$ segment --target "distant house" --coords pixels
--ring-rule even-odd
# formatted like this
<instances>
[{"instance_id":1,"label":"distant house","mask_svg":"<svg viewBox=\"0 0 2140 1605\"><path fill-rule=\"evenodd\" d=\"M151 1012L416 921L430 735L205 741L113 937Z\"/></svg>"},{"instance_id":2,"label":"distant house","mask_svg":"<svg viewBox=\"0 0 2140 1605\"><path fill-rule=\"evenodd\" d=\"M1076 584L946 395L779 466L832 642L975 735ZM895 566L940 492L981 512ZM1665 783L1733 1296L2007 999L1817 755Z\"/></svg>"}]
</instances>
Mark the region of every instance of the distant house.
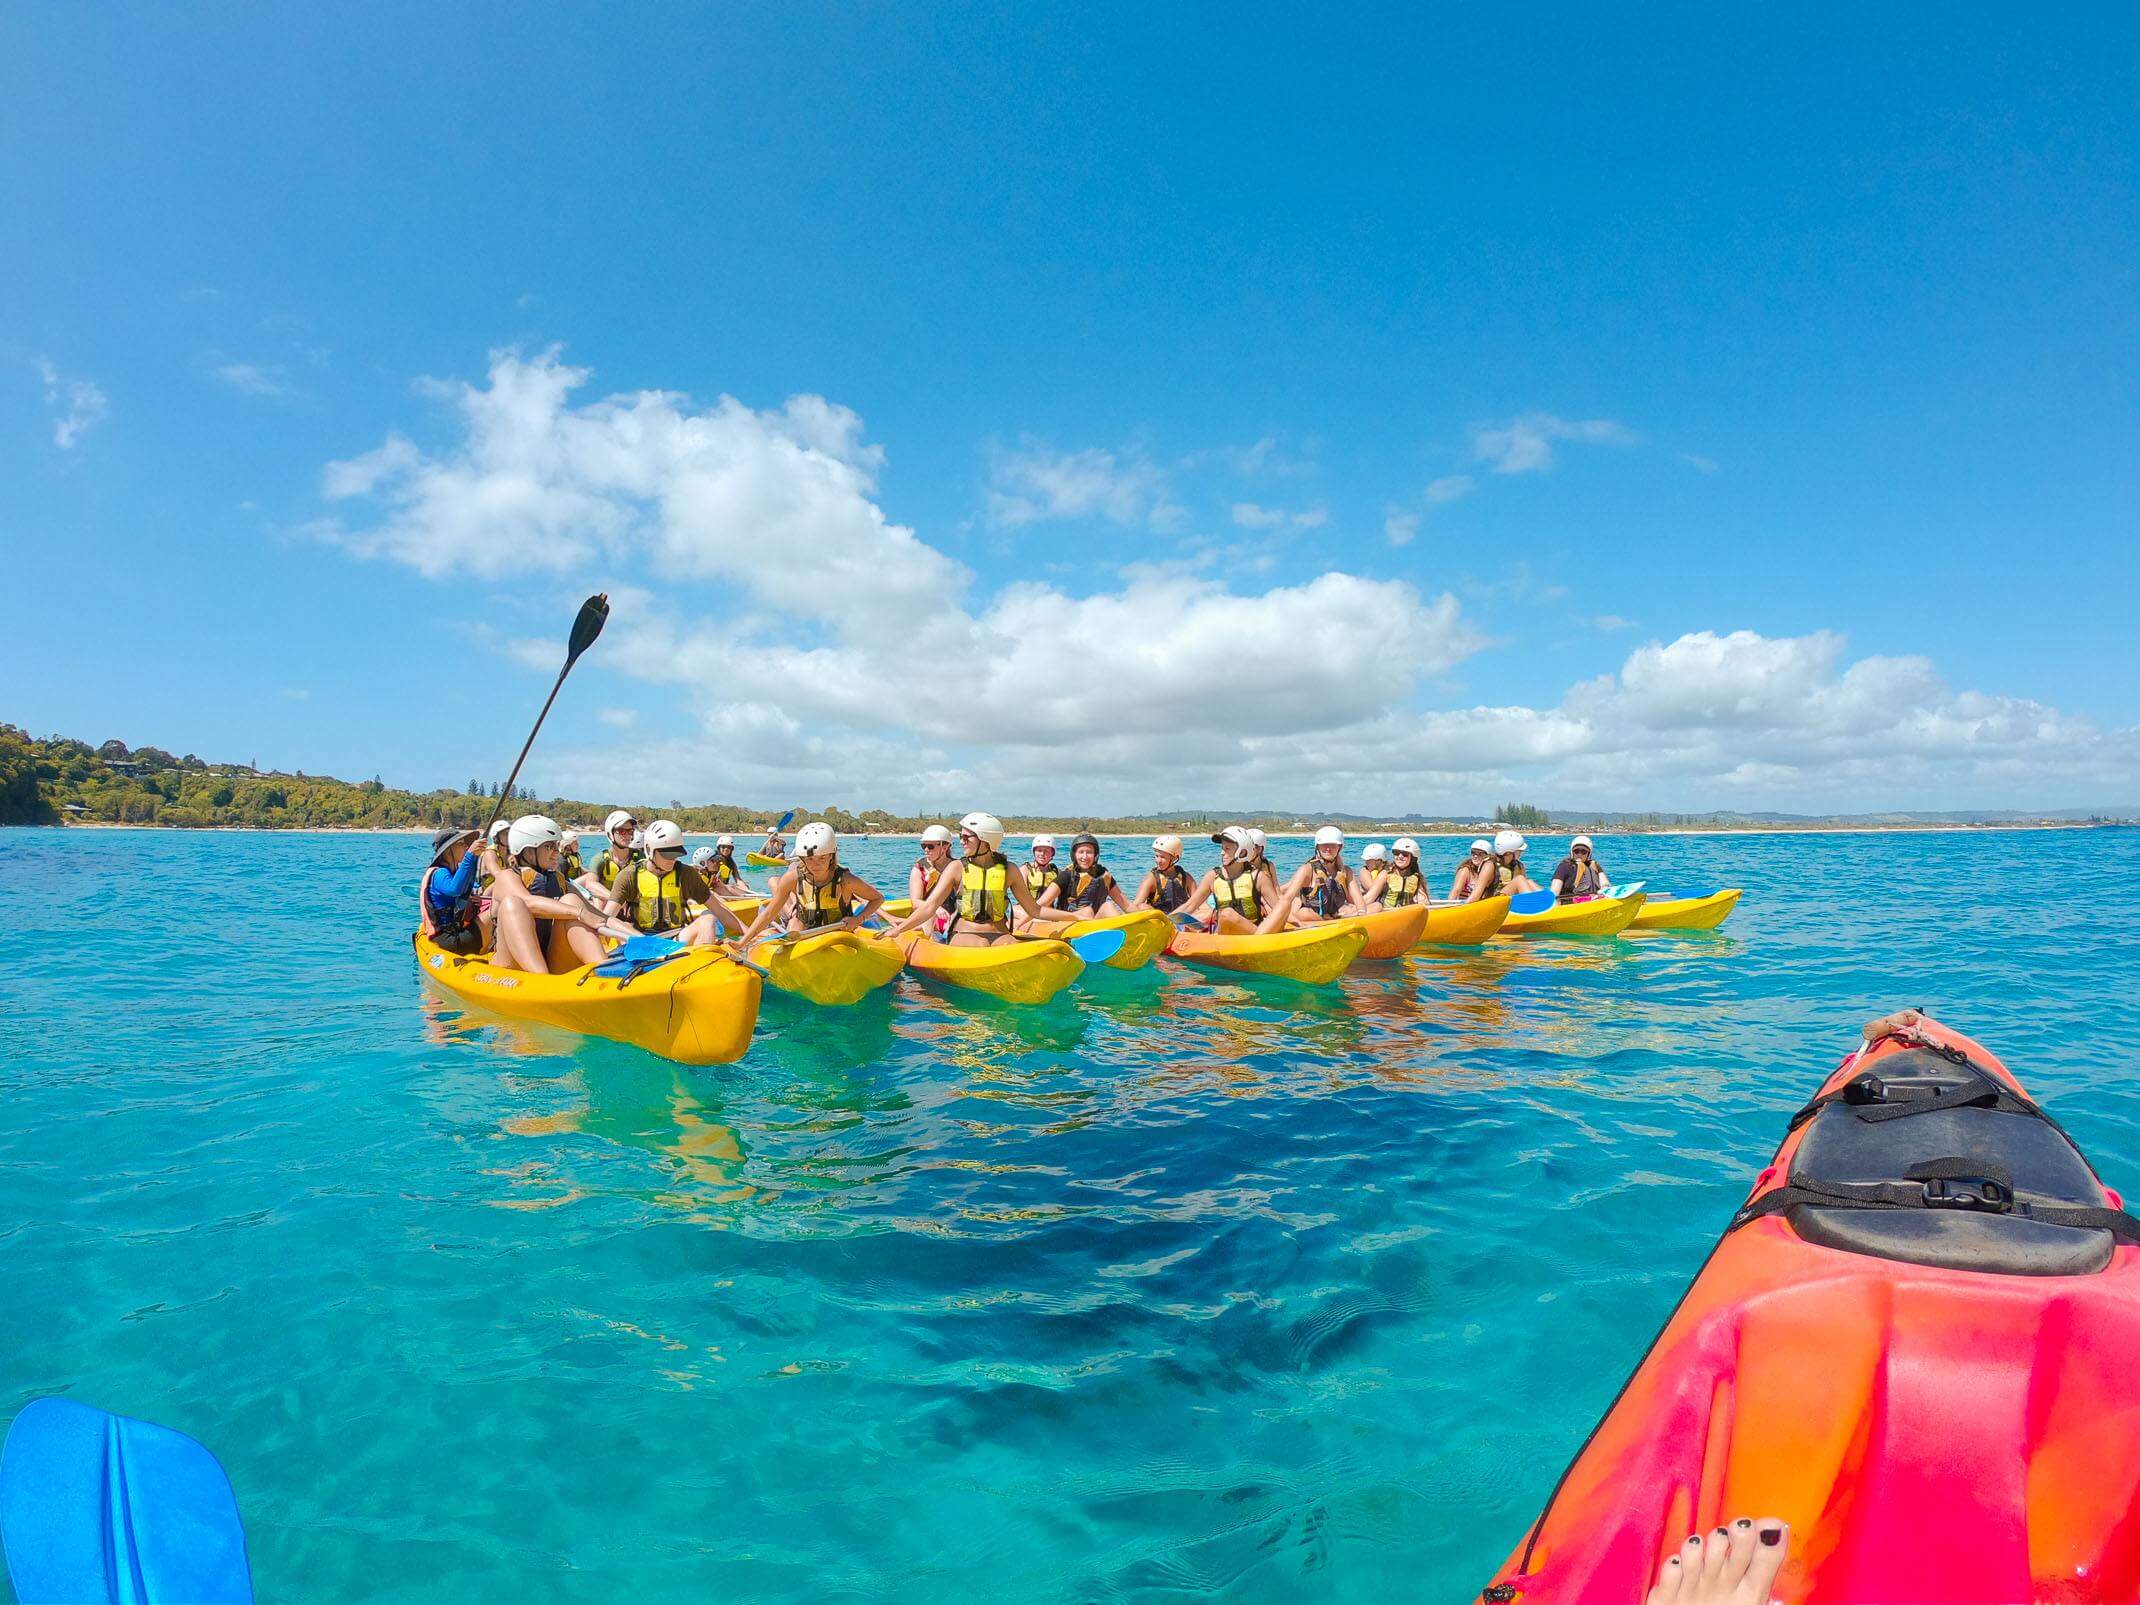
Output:
<instances>
[{"instance_id":1,"label":"distant house","mask_svg":"<svg viewBox=\"0 0 2140 1605\"><path fill-rule=\"evenodd\" d=\"M72 816L82 816L88 812L86 805L76 802L70 802L62 806L62 812Z\"/></svg>"}]
</instances>

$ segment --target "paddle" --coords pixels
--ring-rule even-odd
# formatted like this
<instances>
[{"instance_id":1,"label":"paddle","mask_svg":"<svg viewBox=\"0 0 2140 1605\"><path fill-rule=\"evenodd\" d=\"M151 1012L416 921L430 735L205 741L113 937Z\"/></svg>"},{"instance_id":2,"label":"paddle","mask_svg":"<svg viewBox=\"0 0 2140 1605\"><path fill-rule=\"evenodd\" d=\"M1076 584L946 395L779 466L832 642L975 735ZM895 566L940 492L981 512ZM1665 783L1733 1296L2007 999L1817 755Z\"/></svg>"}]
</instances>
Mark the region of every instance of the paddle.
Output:
<instances>
[{"instance_id":1,"label":"paddle","mask_svg":"<svg viewBox=\"0 0 2140 1605\"><path fill-rule=\"evenodd\" d=\"M1120 951L1126 940L1125 933L1119 929L1110 929L1063 938L1074 952L1088 964L1103 963ZM1029 939L1047 939L1042 932L1025 933Z\"/></svg>"},{"instance_id":2,"label":"paddle","mask_svg":"<svg viewBox=\"0 0 2140 1605\"><path fill-rule=\"evenodd\" d=\"M528 752L567 676L578 659L599 636L608 616L609 606L605 593L589 597L582 605L576 617L569 637L567 657L504 786L481 835L485 838L502 813L504 803L511 800L514 786Z\"/></svg>"},{"instance_id":3,"label":"paddle","mask_svg":"<svg viewBox=\"0 0 2140 1605\"><path fill-rule=\"evenodd\" d=\"M17 1415L0 1454L0 1534L15 1592L24 1605L95 1601L129 1605L226 1604L252 1601L244 1533L230 1479L208 1449L174 1429L106 1413L71 1400L50 1397L33 1400Z\"/></svg>"},{"instance_id":4,"label":"paddle","mask_svg":"<svg viewBox=\"0 0 2140 1605\"><path fill-rule=\"evenodd\" d=\"M1555 906L1556 900L1550 889L1516 894L1510 900L1510 913L1515 914L1532 914L1546 912Z\"/></svg>"}]
</instances>

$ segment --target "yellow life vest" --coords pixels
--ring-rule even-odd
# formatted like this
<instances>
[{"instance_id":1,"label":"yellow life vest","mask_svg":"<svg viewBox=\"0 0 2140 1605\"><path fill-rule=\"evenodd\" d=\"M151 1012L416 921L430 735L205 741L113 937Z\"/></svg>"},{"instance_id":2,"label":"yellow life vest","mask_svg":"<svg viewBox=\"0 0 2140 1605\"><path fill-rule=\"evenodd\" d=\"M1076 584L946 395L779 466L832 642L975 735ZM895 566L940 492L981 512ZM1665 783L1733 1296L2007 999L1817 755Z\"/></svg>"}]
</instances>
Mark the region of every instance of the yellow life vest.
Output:
<instances>
[{"instance_id":1,"label":"yellow life vest","mask_svg":"<svg viewBox=\"0 0 2140 1605\"><path fill-rule=\"evenodd\" d=\"M1217 873L1211 893L1215 905L1220 908L1231 907L1243 917L1253 922L1260 921L1262 914L1257 887L1257 872L1253 866L1243 866L1230 880L1223 866Z\"/></svg>"},{"instance_id":2,"label":"yellow life vest","mask_svg":"<svg viewBox=\"0 0 2140 1605\"><path fill-rule=\"evenodd\" d=\"M560 871L567 880L577 880L583 872L582 858L577 846L566 846L560 853Z\"/></svg>"},{"instance_id":3,"label":"yellow life vest","mask_svg":"<svg viewBox=\"0 0 2140 1605\"><path fill-rule=\"evenodd\" d=\"M723 884L737 884L741 879L732 859L724 857L716 857L711 867L717 880Z\"/></svg>"},{"instance_id":4,"label":"yellow life vest","mask_svg":"<svg viewBox=\"0 0 2140 1605\"><path fill-rule=\"evenodd\" d=\"M969 857L963 860L962 877L959 895L959 919L963 922L1002 927L1008 923L1010 899L1008 876L1009 863L1000 857L984 866Z\"/></svg>"},{"instance_id":5,"label":"yellow life vest","mask_svg":"<svg viewBox=\"0 0 2140 1605\"><path fill-rule=\"evenodd\" d=\"M823 884L812 881L804 871L798 868L794 895L794 905L805 927L813 929L835 925L848 916L848 910L843 894L845 875L835 856L832 876Z\"/></svg>"},{"instance_id":6,"label":"yellow life vest","mask_svg":"<svg viewBox=\"0 0 2140 1605\"><path fill-rule=\"evenodd\" d=\"M629 859L622 865L618 864L612 851L605 851L597 861L595 871L599 884L606 890L612 889L617 876L636 863L637 859Z\"/></svg>"},{"instance_id":7,"label":"yellow life vest","mask_svg":"<svg viewBox=\"0 0 2140 1605\"><path fill-rule=\"evenodd\" d=\"M1045 866L1028 863L1023 869L1033 894L1037 898L1062 878L1063 873L1059 865L1052 864Z\"/></svg>"},{"instance_id":8,"label":"yellow life vest","mask_svg":"<svg viewBox=\"0 0 2140 1605\"><path fill-rule=\"evenodd\" d=\"M674 868L665 874L658 874L642 861L636 868L636 901L631 911L634 923L641 931L652 932L679 928L686 923L685 898L678 871Z\"/></svg>"},{"instance_id":9,"label":"yellow life vest","mask_svg":"<svg viewBox=\"0 0 2140 1605\"><path fill-rule=\"evenodd\" d=\"M1408 905L1418 901L1424 879L1417 870L1401 874L1393 869L1385 876L1381 897L1382 905L1386 908L1394 908Z\"/></svg>"}]
</instances>

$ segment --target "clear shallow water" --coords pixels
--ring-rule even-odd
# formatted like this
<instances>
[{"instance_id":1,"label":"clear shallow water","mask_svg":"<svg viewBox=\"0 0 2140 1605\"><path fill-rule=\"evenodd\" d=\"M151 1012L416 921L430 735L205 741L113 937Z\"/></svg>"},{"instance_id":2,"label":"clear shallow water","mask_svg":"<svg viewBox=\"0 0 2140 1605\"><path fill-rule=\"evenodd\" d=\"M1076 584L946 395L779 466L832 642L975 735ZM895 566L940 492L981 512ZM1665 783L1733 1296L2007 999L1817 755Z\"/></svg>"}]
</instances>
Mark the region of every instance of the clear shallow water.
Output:
<instances>
[{"instance_id":1,"label":"clear shallow water","mask_svg":"<svg viewBox=\"0 0 2140 1605\"><path fill-rule=\"evenodd\" d=\"M1489 1576L1639 1352L1804 1096L1873 1012L1920 1003L1999 1050L2128 1194L2140 1183L2140 1093L2131 1084L2140 832L1609 839L1604 860L1620 876L1752 888L1723 932L1451 950L1361 971L1330 991L1220 981L1164 964L1144 976L1096 972L1045 1009L1009 1009L900 982L882 1006L814 1012L771 994L747 1060L707 1071L466 1014L420 983L405 939L423 846L415 837L0 831L0 1223L12 1288L0 1305L0 1411L52 1391L182 1427L214 1446L238 1485L262 1599L1465 1599ZM896 882L912 847L850 843L849 861Z\"/></svg>"}]
</instances>

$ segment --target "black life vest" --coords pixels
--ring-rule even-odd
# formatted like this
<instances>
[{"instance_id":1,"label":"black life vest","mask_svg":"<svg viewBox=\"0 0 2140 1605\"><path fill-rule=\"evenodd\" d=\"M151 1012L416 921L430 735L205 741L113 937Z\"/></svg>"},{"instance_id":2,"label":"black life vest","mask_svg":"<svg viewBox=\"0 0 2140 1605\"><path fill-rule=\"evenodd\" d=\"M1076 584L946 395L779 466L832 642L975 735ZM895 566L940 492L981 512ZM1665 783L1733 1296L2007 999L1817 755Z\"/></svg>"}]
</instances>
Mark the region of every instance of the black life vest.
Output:
<instances>
[{"instance_id":1,"label":"black life vest","mask_svg":"<svg viewBox=\"0 0 2140 1605\"><path fill-rule=\"evenodd\" d=\"M1166 871L1155 871L1154 905L1160 910L1171 914L1186 904L1194 886L1194 882L1186 870L1178 863Z\"/></svg>"}]
</instances>

